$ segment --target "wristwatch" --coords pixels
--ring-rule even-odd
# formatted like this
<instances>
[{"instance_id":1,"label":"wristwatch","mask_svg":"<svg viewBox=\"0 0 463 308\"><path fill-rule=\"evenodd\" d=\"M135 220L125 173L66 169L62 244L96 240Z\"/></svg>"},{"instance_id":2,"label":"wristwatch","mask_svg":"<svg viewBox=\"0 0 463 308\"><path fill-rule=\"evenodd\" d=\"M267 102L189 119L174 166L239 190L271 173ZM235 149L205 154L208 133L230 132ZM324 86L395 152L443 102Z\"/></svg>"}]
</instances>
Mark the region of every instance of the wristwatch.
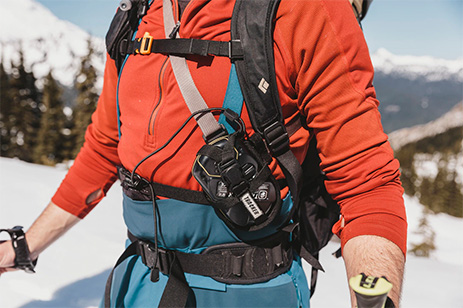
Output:
<instances>
[{"instance_id":1,"label":"wristwatch","mask_svg":"<svg viewBox=\"0 0 463 308\"><path fill-rule=\"evenodd\" d=\"M15 261L14 259L15 265L12 267L23 270L28 273L35 273L35 267L38 259L31 260L30 252L22 226L16 226L10 229L0 229L0 233L5 232L9 233L15 253Z\"/></svg>"}]
</instances>

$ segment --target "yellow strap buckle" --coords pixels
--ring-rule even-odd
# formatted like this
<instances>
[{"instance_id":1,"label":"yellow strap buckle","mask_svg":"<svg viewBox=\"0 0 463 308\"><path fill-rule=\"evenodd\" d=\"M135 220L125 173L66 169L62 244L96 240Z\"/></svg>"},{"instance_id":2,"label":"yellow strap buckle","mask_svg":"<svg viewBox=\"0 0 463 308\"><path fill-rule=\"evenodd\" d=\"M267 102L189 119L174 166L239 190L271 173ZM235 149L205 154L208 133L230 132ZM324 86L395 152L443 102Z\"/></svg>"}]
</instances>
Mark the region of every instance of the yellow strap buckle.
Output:
<instances>
[{"instance_id":1,"label":"yellow strap buckle","mask_svg":"<svg viewBox=\"0 0 463 308\"><path fill-rule=\"evenodd\" d=\"M140 41L141 39L140 50L137 49L135 52L143 55L147 55L151 53L152 44L153 42L153 37L148 33L150 32L145 32L142 38L139 38L138 41Z\"/></svg>"}]
</instances>

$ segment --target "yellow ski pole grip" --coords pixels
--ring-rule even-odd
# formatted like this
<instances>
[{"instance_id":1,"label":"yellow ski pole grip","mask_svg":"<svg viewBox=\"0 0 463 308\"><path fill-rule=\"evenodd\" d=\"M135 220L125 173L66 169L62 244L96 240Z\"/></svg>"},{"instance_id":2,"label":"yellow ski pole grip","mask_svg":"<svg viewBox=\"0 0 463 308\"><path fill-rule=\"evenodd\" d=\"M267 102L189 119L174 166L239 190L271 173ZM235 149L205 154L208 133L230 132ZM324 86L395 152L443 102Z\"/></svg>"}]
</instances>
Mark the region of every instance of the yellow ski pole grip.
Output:
<instances>
[{"instance_id":1,"label":"yellow ski pole grip","mask_svg":"<svg viewBox=\"0 0 463 308\"><path fill-rule=\"evenodd\" d=\"M354 290L356 296L358 308L384 308L386 304L388 292L392 289L392 284L384 277L368 276L362 273L349 279L349 283L350 287Z\"/></svg>"}]
</instances>

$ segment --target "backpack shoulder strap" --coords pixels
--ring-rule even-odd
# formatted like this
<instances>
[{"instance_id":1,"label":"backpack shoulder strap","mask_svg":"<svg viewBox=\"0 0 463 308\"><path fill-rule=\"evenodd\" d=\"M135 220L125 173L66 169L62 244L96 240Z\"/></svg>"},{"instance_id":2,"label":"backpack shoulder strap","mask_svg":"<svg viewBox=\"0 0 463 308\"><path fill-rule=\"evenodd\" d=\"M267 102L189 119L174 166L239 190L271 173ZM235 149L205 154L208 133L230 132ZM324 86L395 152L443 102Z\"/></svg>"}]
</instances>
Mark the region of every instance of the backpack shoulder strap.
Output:
<instances>
[{"instance_id":1,"label":"backpack shoulder strap","mask_svg":"<svg viewBox=\"0 0 463 308\"><path fill-rule=\"evenodd\" d=\"M289 144L289 137L283 122L283 119L277 86L273 52L273 22L280 0L255 0L251 1L241 0L236 0L231 23L231 35L232 41L240 41L243 49L243 60L236 60L235 63L239 82L254 130L265 140L270 151L278 162L286 178L294 204L298 205L300 183L302 182L302 168L290 149Z\"/></svg>"},{"instance_id":2,"label":"backpack shoulder strap","mask_svg":"<svg viewBox=\"0 0 463 308\"><path fill-rule=\"evenodd\" d=\"M278 92L276 85L276 81L273 52L273 18L276 12L280 0L255 0L251 1L241 0L236 0L231 23L231 33L232 41L241 41L241 45L243 50L243 60L236 61L237 73L240 84L254 129L261 135L265 135L272 124L277 123L282 124L282 115Z\"/></svg>"}]
</instances>

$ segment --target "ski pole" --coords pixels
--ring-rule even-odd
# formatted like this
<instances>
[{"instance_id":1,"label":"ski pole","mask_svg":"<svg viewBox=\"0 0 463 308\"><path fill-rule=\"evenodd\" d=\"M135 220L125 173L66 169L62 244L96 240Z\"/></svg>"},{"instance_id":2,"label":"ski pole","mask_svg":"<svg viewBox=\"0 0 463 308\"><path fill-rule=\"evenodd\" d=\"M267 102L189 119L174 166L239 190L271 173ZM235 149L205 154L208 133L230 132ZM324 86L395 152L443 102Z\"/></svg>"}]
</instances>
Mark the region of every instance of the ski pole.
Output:
<instances>
[{"instance_id":1,"label":"ski pole","mask_svg":"<svg viewBox=\"0 0 463 308\"><path fill-rule=\"evenodd\" d=\"M393 308L395 307L391 299L387 296L389 292L392 288L392 284L384 276L382 277L368 276L362 273L349 279L349 283L350 287L354 290L356 296L357 302L357 308Z\"/></svg>"}]
</instances>

